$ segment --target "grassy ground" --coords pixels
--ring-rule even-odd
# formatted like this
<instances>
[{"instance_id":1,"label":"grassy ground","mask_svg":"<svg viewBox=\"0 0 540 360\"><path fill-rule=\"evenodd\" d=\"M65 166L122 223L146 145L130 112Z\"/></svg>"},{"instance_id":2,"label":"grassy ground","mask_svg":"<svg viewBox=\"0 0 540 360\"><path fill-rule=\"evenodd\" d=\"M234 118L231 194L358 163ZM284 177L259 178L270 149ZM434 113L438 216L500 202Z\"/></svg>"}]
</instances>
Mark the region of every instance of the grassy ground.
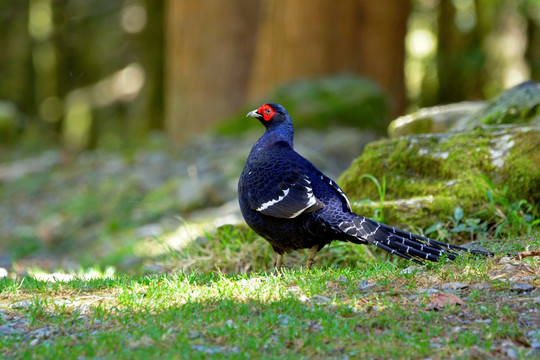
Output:
<instances>
[{"instance_id":1,"label":"grassy ground","mask_svg":"<svg viewBox=\"0 0 540 360\"><path fill-rule=\"evenodd\" d=\"M499 257L487 259L463 258L454 263L430 264L424 267L411 267L405 262L376 261L362 267L316 268L309 271L296 266L282 274L256 273L240 275L224 275L216 273L121 276L88 273L58 281L40 280L34 276L0 279L0 350L5 358L74 358L126 359L143 358L288 358L292 359L363 358L523 358L540 356L538 327L540 323L540 257L513 260Z\"/></svg>"},{"instance_id":2,"label":"grassy ground","mask_svg":"<svg viewBox=\"0 0 540 360\"><path fill-rule=\"evenodd\" d=\"M163 207L170 194L161 190L139 197L121 172L107 181L96 181L92 176L89 183L106 184L106 189L94 188L83 181L74 193L71 179L86 177L68 172L65 177L47 179L59 189L69 189L62 201L51 188L39 185L47 178L33 175L1 188L3 196L12 200L0 207L6 212L0 218L0 231L17 230L3 237L11 247L15 271L3 277L0 266L0 358L102 359L193 358L304 358L308 359L397 358L441 359L452 358L540 358L540 256L533 256L518 260L503 258L505 253L540 249L538 208L523 201L509 201L506 194L490 202L491 218L484 220L457 207L454 214L425 230L431 237L457 244L477 239L485 239L485 245L499 255L489 259L464 258L454 262L416 267L376 249L344 243L334 243L317 255L315 269L307 270L299 266L305 259L305 254L296 252L284 258L289 269L279 276L270 273L272 251L268 244L243 226L223 226L205 236L195 236L188 243L173 249L167 239L180 231L163 229L162 235L136 235L140 226L162 224L151 214L180 213L176 207ZM35 269L36 258L24 261L24 255L45 252L49 261L55 251L68 253L78 260L72 268L80 265L113 266L107 271L83 270L74 275L41 273ZM12 214L24 214L23 225L14 227ZM141 266L122 265L125 259L134 261ZM120 192L116 184L127 184ZM46 269L62 267L58 262ZM158 274L140 275L145 270Z\"/></svg>"}]
</instances>

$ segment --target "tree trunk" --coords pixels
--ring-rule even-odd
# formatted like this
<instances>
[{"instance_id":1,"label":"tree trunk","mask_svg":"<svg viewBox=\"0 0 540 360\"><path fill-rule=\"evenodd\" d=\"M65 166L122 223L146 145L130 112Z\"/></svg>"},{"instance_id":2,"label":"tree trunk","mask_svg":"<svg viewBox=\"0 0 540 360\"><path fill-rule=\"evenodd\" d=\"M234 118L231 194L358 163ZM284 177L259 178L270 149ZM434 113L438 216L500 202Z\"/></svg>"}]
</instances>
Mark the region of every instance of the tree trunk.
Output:
<instances>
[{"instance_id":1,"label":"tree trunk","mask_svg":"<svg viewBox=\"0 0 540 360\"><path fill-rule=\"evenodd\" d=\"M530 67L530 71L531 73L530 78L537 81L540 81L540 46L537 45L540 44L540 19L534 18L527 13L526 12L527 28L527 46L525 56L526 60ZM540 10L540 5L536 5L538 10ZM533 5L530 5L531 9L533 8Z\"/></svg>"},{"instance_id":2,"label":"tree trunk","mask_svg":"<svg viewBox=\"0 0 540 360\"><path fill-rule=\"evenodd\" d=\"M215 1L209 0L187 1L168 0L166 7L167 20L166 103L166 130L173 140L180 141L192 134L200 131L214 119L229 115L245 102L256 37L260 1L246 0Z\"/></svg>"},{"instance_id":3,"label":"tree trunk","mask_svg":"<svg viewBox=\"0 0 540 360\"><path fill-rule=\"evenodd\" d=\"M392 100L393 115L401 113L406 106L404 80L404 43L411 0L380 0L375 2L367 0L316 0L308 2L301 0L276 1L244 0L219 1L205 0L194 2L169 0L167 4L166 129L171 138L178 141L205 128L212 120L230 115L248 100L254 100L270 92L279 84L300 78L342 72L362 73L380 84Z\"/></svg>"},{"instance_id":4,"label":"tree trunk","mask_svg":"<svg viewBox=\"0 0 540 360\"><path fill-rule=\"evenodd\" d=\"M290 0L285 2L277 1L266 1L260 21L260 28L254 65L250 83L250 98L254 99L266 94L277 85L293 79L345 71L364 74L379 83L391 98L393 115L400 113L406 107L404 80L404 61L405 53L404 42L407 20L410 8L410 1L379 0L375 2L366 0L346 0L340 1L324 0L310 1L308 7L306 2L301 0Z\"/></svg>"},{"instance_id":5,"label":"tree trunk","mask_svg":"<svg viewBox=\"0 0 540 360\"><path fill-rule=\"evenodd\" d=\"M456 102L466 100L474 100L483 99L483 89L486 79L486 54L482 46L482 2L475 0L475 12L478 17L476 24L469 30L459 29L456 25L456 9L452 0L441 0L439 7L437 68L439 87L439 96L436 103L441 104Z\"/></svg>"}]
</instances>

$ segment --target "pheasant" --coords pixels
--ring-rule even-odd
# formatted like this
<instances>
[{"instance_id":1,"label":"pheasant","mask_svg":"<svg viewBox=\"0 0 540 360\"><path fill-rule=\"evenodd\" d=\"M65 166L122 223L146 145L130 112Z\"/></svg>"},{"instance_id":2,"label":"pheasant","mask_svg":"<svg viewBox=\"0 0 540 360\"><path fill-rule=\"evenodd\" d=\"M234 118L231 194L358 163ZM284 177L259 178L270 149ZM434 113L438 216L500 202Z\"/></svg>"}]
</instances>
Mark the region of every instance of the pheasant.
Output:
<instances>
[{"instance_id":1,"label":"pheasant","mask_svg":"<svg viewBox=\"0 0 540 360\"><path fill-rule=\"evenodd\" d=\"M285 108L278 104L268 103L248 113L246 117L255 117L267 128L265 132L252 148L238 182L238 193L241 212L247 224L258 234L268 241L277 255L275 268L278 272L281 268L284 254L299 249L309 249L306 265L309 269L313 264L316 253L326 245L335 240L343 241L359 244L371 244L403 258L422 265L425 260L437 261L443 257L452 260L464 252L490 256L490 252L482 250L474 250L438 241L384 224L354 213L345 194L335 182L320 171L310 162L295 151L293 145L294 128L292 120Z\"/></svg>"}]
</instances>

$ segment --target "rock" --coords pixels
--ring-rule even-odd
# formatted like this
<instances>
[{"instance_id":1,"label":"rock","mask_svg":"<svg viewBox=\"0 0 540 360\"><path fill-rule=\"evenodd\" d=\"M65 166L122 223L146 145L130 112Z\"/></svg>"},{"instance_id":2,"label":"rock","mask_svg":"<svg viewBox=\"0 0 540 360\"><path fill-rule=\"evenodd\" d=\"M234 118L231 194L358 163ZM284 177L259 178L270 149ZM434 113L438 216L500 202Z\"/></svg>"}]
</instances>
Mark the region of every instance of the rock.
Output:
<instances>
[{"instance_id":1,"label":"rock","mask_svg":"<svg viewBox=\"0 0 540 360\"><path fill-rule=\"evenodd\" d=\"M22 159L7 163L0 164L0 182L7 182L16 180L28 175L47 171L60 162L60 157L58 151L43 151L40 155L30 158Z\"/></svg>"},{"instance_id":2,"label":"rock","mask_svg":"<svg viewBox=\"0 0 540 360\"><path fill-rule=\"evenodd\" d=\"M291 286L287 288L287 291L293 294L297 294L300 293L300 288L297 286Z\"/></svg>"},{"instance_id":3,"label":"rock","mask_svg":"<svg viewBox=\"0 0 540 360\"><path fill-rule=\"evenodd\" d=\"M145 266L144 267L144 272L157 274L166 272L166 268L159 264L155 263L153 264L149 264Z\"/></svg>"},{"instance_id":4,"label":"rock","mask_svg":"<svg viewBox=\"0 0 540 360\"><path fill-rule=\"evenodd\" d=\"M11 307L14 309L24 309L28 308L32 306L32 301L28 300L21 300L12 304Z\"/></svg>"},{"instance_id":5,"label":"rock","mask_svg":"<svg viewBox=\"0 0 540 360\"><path fill-rule=\"evenodd\" d=\"M343 174L338 182L352 202L353 210L362 214L371 214L381 205L377 202L370 203L362 200L379 198L378 188L372 182L362 178L362 174L370 174L381 181L384 176L386 183L386 190L383 210L387 223L398 226L413 225L426 228L438 221L452 215L456 206L460 206L466 216L485 209L485 196L488 190L507 187L509 193L519 199L540 199L540 154L537 150L540 146L540 126L528 126L479 130L473 133L447 133L412 136L389 140L381 140L369 144L364 151Z\"/></svg>"},{"instance_id":6,"label":"rock","mask_svg":"<svg viewBox=\"0 0 540 360\"><path fill-rule=\"evenodd\" d=\"M448 283L445 283L441 285L441 289L444 290L458 290L465 289L469 287L469 284L457 282L452 282Z\"/></svg>"},{"instance_id":7,"label":"rock","mask_svg":"<svg viewBox=\"0 0 540 360\"><path fill-rule=\"evenodd\" d=\"M527 332L527 334L528 338L532 341L540 341L540 329L535 329L537 330L531 330Z\"/></svg>"},{"instance_id":8,"label":"rock","mask_svg":"<svg viewBox=\"0 0 540 360\"><path fill-rule=\"evenodd\" d=\"M466 216L485 209L485 197L488 190L507 188L508 193L517 199L540 200L540 151L540 122L532 119L540 119L540 88L538 83L527 82L509 90L490 102L487 107L467 117L467 125L453 127L451 132L424 134L376 141L367 145L362 155L354 161L338 181L351 200L355 211L364 214L370 214L380 207L379 203L370 203L362 200L379 198L378 188L372 182L362 178L362 174L370 174L381 181L386 178L386 190L383 211L387 222L397 226L412 225L427 228L437 221L452 215L456 206L460 206Z\"/></svg>"},{"instance_id":9,"label":"rock","mask_svg":"<svg viewBox=\"0 0 540 360\"><path fill-rule=\"evenodd\" d=\"M366 279L362 279L361 281L360 279L359 286L360 286L362 290L367 290L377 285L376 283L369 283Z\"/></svg>"},{"instance_id":10,"label":"rock","mask_svg":"<svg viewBox=\"0 0 540 360\"><path fill-rule=\"evenodd\" d=\"M320 154L325 158L320 161L321 163L326 162L326 159L331 158L340 165L341 171L336 174L339 175L343 169L349 166L351 160L360 154L367 144L380 138L380 135L372 131L365 130L363 131L353 127L341 127L332 129L331 132L332 136L327 136L323 138L322 145L320 149ZM297 137L301 140L301 135ZM312 161L316 160L314 157Z\"/></svg>"},{"instance_id":11,"label":"rock","mask_svg":"<svg viewBox=\"0 0 540 360\"><path fill-rule=\"evenodd\" d=\"M472 287L471 288L475 290L482 290L491 288L491 284L487 282L485 282L481 283L472 285Z\"/></svg>"},{"instance_id":12,"label":"rock","mask_svg":"<svg viewBox=\"0 0 540 360\"><path fill-rule=\"evenodd\" d=\"M6 254L0 254L0 268L3 268L7 270L8 271L11 269L12 265L12 260L10 255Z\"/></svg>"},{"instance_id":13,"label":"rock","mask_svg":"<svg viewBox=\"0 0 540 360\"><path fill-rule=\"evenodd\" d=\"M509 358L514 359L518 359L519 357L517 353L514 349L510 348L506 350L506 354Z\"/></svg>"},{"instance_id":14,"label":"rock","mask_svg":"<svg viewBox=\"0 0 540 360\"><path fill-rule=\"evenodd\" d=\"M513 258L508 256L506 256L502 257L499 261L498 264L505 264L511 262Z\"/></svg>"},{"instance_id":15,"label":"rock","mask_svg":"<svg viewBox=\"0 0 540 360\"><path fill-rule=\"evenodd\" d=\"M395 138L406 135L446 132L450 130L460 118L474 114L486 108L487 104L483 101L475 102L463 102L421 109L414 113L399 117L390 124L388 128L388 133L391 138Z\"/></svg>"},{"instance_id":16,"label":"rock","mask_svg":"<svg viewBox=\"0 0 540 360\"><path fill-rule=\"evenodd\" d=\"M411 265L406 268L400 271L400 274L412 274L420 270L420 267L415 265Z\"/></svg>"},{"instance_id":17,"label":"rock","mask_svg":"<svg viewBox=\"0 0 540 360\"><path fill-rule=\"evenodd\" d=\"M151 223L153 224L148 224L141 226L136 229L135 230L135 234L136 236L141 238L152 237L156 237L160 236L163 232L163 228L161 224L155 223Z\"/></svg>"},{"instance_id":18,"label":"rock","mask_svg":"<svg viewBox=\"0 0 540 360\"><path fill-rule=\"evenodd\" d=\"M319 304L325 304L331 301L331 299L327 297L319 295L314 295L311 299L314 303Z\"/></svg>"},{"instance_id":19,"label":"rock","mask_svg":"<svg viewBox=\"0 0 540 360\"><path fill-rule=\"evenodd\" d=\"M289 324L290 320L288 316L283 314L280 314L278 317L279 323L283 326L285 326Z\"/></svg>"},{"instance_id":20,"label":"rock","mask_svg":"<svg viewBox=\"0 0 540 360\"><path fill-rule=\"evenodd\" d=\"M239 349L235 347L234 347L229 351L226 347L218 346L211 346L195 345L191 345L192 349L198 352L201 352L210 355L220 354L232 352L234 353L238 353Z\"/></svg>"},{"instance_id":21,"label":"rock","mask_svg":"<svg viewBox=\"0 0 540 360\"><path fill-rule=\"evenodd\" d=\"M0 328L0 335L5 336L15 334L19 332L14 328L12 326L6 325L1 325Z\"/></svg>"},{"instance_id":22,"label":"rock","mask_svg":"<svg viewBox=\"0 0 540 360\"><path fill-rule=\"evenodd\" d=\"M531 292L534 288L535 287L531 285L526 283L516 283L512 288L512 290L522 293L527 292Z\"/></svg>"},{"instance_id":23,"label":"rock","mask_svg":"<svg viewBox=\"0 0 540 360\"><path fill-rule=\"evenodd\" d=\"M52 331L47 327L43 327L30 331L28 334L37 339L43 339L48 338L52 335Z\"/></svg>"},{"instance_id":24,"label":"rock","mask_svg":"<svg viewBox=\"0 0 540 360\"><path fill-rule=\"evenodd\" d=\"M525 124L537 120L540 113L538 105L540 104L540 84L534 81L528 81L515 86L504 92L496 98L492 99L487 106L476 113L469 116L462 117L452 128L453 131L470 131L479 126L486 125L517 124Z\"/></svg>"},{"instance_id":25,"label":"rock","mask_svg":"<svg viewBox=\"0 0 540 360\"><path fill-rule=\"evenodd\" d=\"M427 288L421 288L417 289L417 292L420 294L426 294L431 295L437 293L439 293L439 290L437 286L433 286L435 287Z\"/></svg>"},{"instance_id":26,"label":"rock","mask_svg":"<svg viewBox=\"0 0 540 360\"><path fill-rule=\"evenodd\" d=\"M225 323L225 325L229 328L237 328L238 326L232 319L228 319Z\"/></svg>"}]
</instances>

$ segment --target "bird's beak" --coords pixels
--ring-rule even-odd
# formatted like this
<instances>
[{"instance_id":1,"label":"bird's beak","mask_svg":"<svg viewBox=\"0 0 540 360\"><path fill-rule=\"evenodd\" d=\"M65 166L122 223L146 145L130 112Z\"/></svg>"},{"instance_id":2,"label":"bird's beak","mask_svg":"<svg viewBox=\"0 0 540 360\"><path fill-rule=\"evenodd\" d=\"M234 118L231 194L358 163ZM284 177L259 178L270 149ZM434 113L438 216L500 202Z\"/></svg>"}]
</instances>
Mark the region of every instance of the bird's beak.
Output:
<instances>
[{"instance_id":1,"label":"bird's beak","mask_svg":"<svg viewBox=\"0 0 540 360\"><path fill-rule=\"evenodd\" d=\"M262 116L259 112L258 114L258 109L252 111L248 113L247 113L246 117L248 117L261 118Z\"/></svg>"}]
</instances>

